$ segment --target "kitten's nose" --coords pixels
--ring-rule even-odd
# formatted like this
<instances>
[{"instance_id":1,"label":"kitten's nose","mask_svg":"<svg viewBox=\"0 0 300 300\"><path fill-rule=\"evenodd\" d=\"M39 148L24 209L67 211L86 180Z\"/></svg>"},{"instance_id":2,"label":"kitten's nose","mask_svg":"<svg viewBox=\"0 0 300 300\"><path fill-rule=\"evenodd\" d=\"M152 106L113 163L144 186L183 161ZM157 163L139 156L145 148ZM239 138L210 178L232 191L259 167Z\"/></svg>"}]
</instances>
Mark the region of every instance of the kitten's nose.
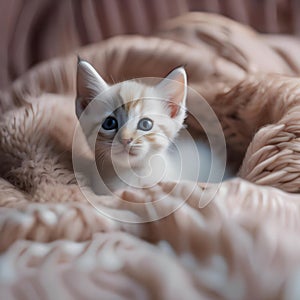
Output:
<instances>
[{"instance_id":1,"label":"kitten's nose","mask_svg":"<svg viewBox=\"0 0 300 300\"><path fill-rule=\"evenodd\" d=\"M130 144L133 140L132 138L124 138L126 139L121 139L121 144L122 142L123 146L126 146Z\"/></svg>"}]
</instances>

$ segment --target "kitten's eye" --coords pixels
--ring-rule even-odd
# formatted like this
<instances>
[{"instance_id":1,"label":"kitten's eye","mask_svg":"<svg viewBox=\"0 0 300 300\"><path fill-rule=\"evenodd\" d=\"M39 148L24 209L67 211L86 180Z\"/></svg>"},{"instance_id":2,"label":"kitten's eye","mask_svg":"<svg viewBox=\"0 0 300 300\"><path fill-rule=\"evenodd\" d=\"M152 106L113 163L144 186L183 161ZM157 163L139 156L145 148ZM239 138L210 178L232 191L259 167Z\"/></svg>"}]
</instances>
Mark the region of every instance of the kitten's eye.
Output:
<instances>
[{"instance_id":1,"label":"kitten's eye","mask_svg":"<svg viewBox=\"0 0 300 300\"><path fill-rule=\"evenodd\" d=\"M107 117L104 121L102 125L102 128L106 130L113 130L118 128L118 124L117 120L113 117L109 116L110 117Z\"/></svg>"},{"instance_id":2,"label":"kitten's eye","mask_svg":"<svg viewBox=\"0 0 300 300\"><path fill-rule=\"evenodd\" d=\"M145 118L141 119L138 123L137 128L144 131L148 131L152 129L153 125L153 121L150 119L148 118Z\"/></svg>"}]
</instances>

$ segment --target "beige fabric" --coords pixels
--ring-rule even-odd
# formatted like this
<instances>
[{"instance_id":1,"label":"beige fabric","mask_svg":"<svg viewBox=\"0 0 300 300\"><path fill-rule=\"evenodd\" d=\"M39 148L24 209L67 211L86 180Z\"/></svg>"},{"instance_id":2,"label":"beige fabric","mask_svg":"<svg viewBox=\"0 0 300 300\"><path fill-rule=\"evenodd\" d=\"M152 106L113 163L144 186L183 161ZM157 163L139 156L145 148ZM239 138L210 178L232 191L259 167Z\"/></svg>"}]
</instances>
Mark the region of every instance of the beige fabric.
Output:
<instances>
[{"instance_id":1,"label":"beige fabric","mask_svg":"<svg viewBox=\"0 0 300 300\"><path fill-rule=\"evenodd\" d=\"M217 114L223 127L231 160L240 165L239 178L223 183L218 190L218 185L199 183L191 196L187 197L189 183L162 183L153 188L141 191L129 190L121 193L122 201L115 197L96 196L86 187L87 193L94 197L99 205L108 208L120 217L130 216L137 222L153 212L162 213L175 207L184 199L188 199L183 206L159 221L142 224L122 223L99 214L85 199L76 183L71 164L71 152L72 136L76 122L74 111L74 83L76 60L75 54L39 65L14 83L10 91L1 95L0 166L1 180L0 207L0 289L4 299L49 299L53 298L75 299L299 299L300 244L298 239L300 228L299 195L287 192L298 192L299 186L298 147L299 139L298 79L287 75L297 75L297 67L278 51L281 41L278 37L271 43L251 30L224 18L206 14L191 14L172 21L155 37L126 36L114 38L78 51L81 56L90 61L109 82L144 76L161 76L177 65L186 64L190 85L204 95ZM188 98L188 108L201 117L195 99ZM142 203L146 200L154 205L152 210L137 208L134 203ZM165 196L167 201L155 203L158 196ZM189 124L200 133L200 129L189 119ZM81 153L89 154L87 149L80 149ZM214 201L208 201L215 192ZM274 72L285 75L266 74Z\"/></svg>"},{"instance_id":2,"label":"beige fabric","mask_svg":"<svg viewBox=\"0 0 300 300\"><path fill-rule=\"evenodd\" d=\"M296 0L261 0L257 1L251 0L150 0L57 0L0 0L0 89L8 88L13 81L33 66L42 61L74 51L78 47L104 40L110 37L122 34L151 34L165 21L176 16L181 15L189 11L202 11L218 13L252 26L261 32L270 33L287 33L300 35L299 2Z\"/></svg>"}]
</instances>

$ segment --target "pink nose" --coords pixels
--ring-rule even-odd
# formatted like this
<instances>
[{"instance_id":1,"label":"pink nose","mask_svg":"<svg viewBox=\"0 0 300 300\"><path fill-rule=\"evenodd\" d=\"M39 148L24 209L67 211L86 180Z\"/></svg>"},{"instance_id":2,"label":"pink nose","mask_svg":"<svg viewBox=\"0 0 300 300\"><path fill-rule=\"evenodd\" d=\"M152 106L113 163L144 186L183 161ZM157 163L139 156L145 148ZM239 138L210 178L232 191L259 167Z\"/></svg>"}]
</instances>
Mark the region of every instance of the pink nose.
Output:
<instances>
[{"instance_id":1,"label":"pink nose","mask_svg":"<svg viewBox=\"0 0 300 300\"><path fill-rule=\"evenodd\" d=\"M121 144L122 142L123 146L126 146L130 144L133 140L132 138L127 139L129 138L125 139L121 139Z\"/></svg>"}]
</instances>

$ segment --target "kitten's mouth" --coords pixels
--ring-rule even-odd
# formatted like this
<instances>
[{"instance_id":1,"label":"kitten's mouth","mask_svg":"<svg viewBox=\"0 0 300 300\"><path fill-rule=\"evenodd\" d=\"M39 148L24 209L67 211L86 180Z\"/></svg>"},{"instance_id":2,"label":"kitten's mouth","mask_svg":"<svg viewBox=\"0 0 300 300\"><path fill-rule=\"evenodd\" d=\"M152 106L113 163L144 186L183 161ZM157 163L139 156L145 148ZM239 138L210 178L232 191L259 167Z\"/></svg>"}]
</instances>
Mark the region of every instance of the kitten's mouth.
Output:
<instances>
[{"instance_id":1,"label":"kitten's mouth","mask_svg":"<svg viewBox=\"0 0 300 300\"><path fill-rule=\"evenodd\" d=\"M116 154L125 154L136 157L137 156L139 155L137 150L136 149L128 148L130 149L125 148L123 149L119 152Z\"/></svg>"},{"instance_id":2,"label":"kitten's mouth","mask_svg":"<svg viewBox=\"0 0 300 300\"><path fill-rule=\"evenodd\" d=\"M131 156L137 156L138 154L138 153L130 150L129 151L125 151Z\"/></svg>"}]
</instances>

